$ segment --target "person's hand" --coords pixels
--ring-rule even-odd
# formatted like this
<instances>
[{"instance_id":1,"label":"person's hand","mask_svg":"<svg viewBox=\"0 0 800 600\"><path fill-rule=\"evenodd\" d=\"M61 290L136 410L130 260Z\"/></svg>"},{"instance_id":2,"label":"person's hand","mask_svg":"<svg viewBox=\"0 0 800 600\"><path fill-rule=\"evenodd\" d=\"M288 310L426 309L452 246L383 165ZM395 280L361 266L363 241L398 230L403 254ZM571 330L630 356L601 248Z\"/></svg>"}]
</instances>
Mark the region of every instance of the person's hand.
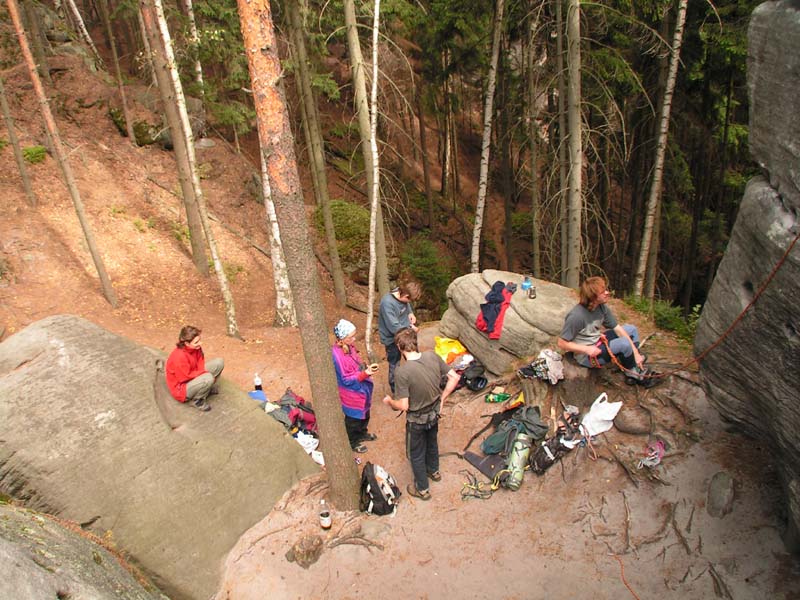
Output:
<instances>
[{"instance_id":1,"label":"person's hand","mask_svg":"<svg viewBox=\"0 0 800 600\"><path fill-rule=\"evenodd\" d=\"M596 357L600 355L602 351L599 346L594 345L596 346L590 346L586 347L589 349L584 353L587 355L591 358L592 358Z\"/></svg>"},{"instance_id":2,"label":"person's hand","mask_svg":"<svg viewBox=\"0 0 800 600\"><path fill-rule=\"evenodd\" d=\"M385 404L391 406L391 400L392 400L391 396L387 395L382 399L382 400Z\"/></svg>"},{"instance_id":3,"label":"person's hand","mask_svg":"<svg viewBox=\"0 0 800 600\"><path fill-rule=\"evenodd\" d=\"M643 356L637 351L639 350L634 350L634 353L633 353L636 364L639 368L643 368L645 360Z\"/></svg>"},{"instance_id":4,"label":"person's hand","mask_svg":"<svg viewBox=\"0 0 800 600\"><path fill-rule=\"evenodd\" d=\"M409 315L409 321L412 326L416 325L417 320L415 315L413 313Z\"/></svg>"},{"instance_id":5,"label":"person's hand","mask_svg":"<svg viewBox=\"0 0 800 600\"><path fill-rule=\"evenodd\" d=\"M419 330L419 329L415 324L414 326L412 323L411 328L414 332L418 332Z\"/></svg>"}]
</instances>

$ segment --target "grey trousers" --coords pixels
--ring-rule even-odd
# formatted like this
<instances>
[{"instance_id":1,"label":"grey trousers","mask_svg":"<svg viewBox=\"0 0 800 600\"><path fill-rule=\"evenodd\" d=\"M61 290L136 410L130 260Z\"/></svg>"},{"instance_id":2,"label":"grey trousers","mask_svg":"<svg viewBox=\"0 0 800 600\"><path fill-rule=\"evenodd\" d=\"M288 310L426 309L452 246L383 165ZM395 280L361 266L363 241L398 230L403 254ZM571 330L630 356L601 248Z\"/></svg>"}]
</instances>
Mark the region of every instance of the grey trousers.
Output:
<instances>
[{"instance_id":1,"label":"grey trousers","mask_svg":"<svg viewBox=\"0 0 800 600\"><path fill-rule=\"evenodd\" d=\"M224 368L224 360L221 358L216 358L206 362L206 368L207 372L189 381L186 387L186 400L206 399L210 393L212 387Z\"/></svg>"}]
</instances>

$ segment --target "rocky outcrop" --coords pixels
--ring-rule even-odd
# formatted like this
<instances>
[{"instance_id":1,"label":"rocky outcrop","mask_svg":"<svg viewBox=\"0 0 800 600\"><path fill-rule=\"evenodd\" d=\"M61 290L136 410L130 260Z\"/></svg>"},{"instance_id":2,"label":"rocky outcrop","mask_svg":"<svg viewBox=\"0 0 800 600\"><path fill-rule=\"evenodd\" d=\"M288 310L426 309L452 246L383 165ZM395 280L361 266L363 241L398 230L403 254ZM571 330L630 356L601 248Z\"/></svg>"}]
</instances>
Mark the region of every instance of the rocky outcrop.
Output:
<instances>
[{"instance_id":1,"label":"rocky outcrop","mask_svg":"<svg viewBox=\"0 0 800 600\"><path fill-rule=\"evenodd\" d=\"M221 379L221 393L211 398L213 410L206 414L171 399L159 368L164 356L79 318L61 315L36 322L0 344L0 492L21 500L27 507L81 523L91 523L90 530L101 537L109 531L115 543L173 599L208 598L216 592L223 559L242 534L267 514L277 499L299 479L319 469L278 423L262 412L241 390Z\"/></svg>"},{"instance_id":2,"label":"rocky outcrop","mask_svg":"<svg viewBox=\"0 0 800 600\"><path fill-rule=\"evenodd\" d=\"M453 281L447 291L449 306L442 318L439 327L443 335L460 340L469 350L491 373L500 374L508 370L516 360L537 356L542 348L554 347L566 314L576 303L576 298L572 291L559 285L541 280L533 279L537 294L535 299L530 299L521 289L517 289L507 310L500 339L491 341L487 335L476 328L475 323L481 304L486 302L485 296L496 281L513 282L519 286L524 278L520 274L494 270L486 270L479 274L467 274Z\"/></svg>"},{"instance_id":3,"label":"rocky outcrop","mask_svg":"<svg viewBox=\"0 0 800 600\"><path fill-rule=\"evenodd\" d=\"M797 218L800 207L800 114L796 107L800 79L800 1L761 3L753 13L748 35L748 83L750 99L750 145L753 156L763 168L767 177L755 177L747 186L729 243L704 308L695 339L695 353L704 351L719 338L748 305L782 259L798 234ZM800 369L800 318L797 307L800 303L800 243L793 248L753 307L701 365L701 374L708 397L723 416L750 435L768 442L779 465L788 504L787 545L800 551L800 448L797 432L800 428L800 397L797 380Z\"/></svg>"},{"instance_id":4,"label":"rocky outcrop","mask_svg":"<svg viewBox=\"0 0 800 600\"><path fill-rule=\"evenodd\" d=\"M119 558L84 534L76 524L71 529L56 520L29 510L9 505L0 505L0 599L29 600L68 598L73 599L116 600L123 598L130 600L168 600L165 596L123 567Z\"/></svg>"}]
</instances>

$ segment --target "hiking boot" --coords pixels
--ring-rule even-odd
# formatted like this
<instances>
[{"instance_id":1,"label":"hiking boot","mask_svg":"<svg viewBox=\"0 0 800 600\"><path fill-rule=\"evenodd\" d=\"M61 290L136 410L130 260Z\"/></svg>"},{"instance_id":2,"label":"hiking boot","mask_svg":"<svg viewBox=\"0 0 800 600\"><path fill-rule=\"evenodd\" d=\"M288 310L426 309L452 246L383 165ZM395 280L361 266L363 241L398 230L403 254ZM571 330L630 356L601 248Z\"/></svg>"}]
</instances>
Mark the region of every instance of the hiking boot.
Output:
<instances>
[{"instance_id":1,"label":"hiking boot","mask_svg":"<svg viewBox=\"0 0 800 600\"><path fill-rule=\"evenodd\" d=\"M431 480L435 482L439 482L442 480L442 476L439 470L428 474L428 476Z\"/></svg>"},{"instance_id":2,"label":"hiking boot","mask_svg":"<svg viewBox=\"0 0 800 600\"><path fill-rule=\"evenodd\" d=\"M210 390L209 395L215 395L219 394L219 386L217 385L213 385Z\"/></svg>"},{"instance_id":3,"label":"hiking boot","mask_svg":"<svg viewBox=\"0 0 800 600\"><path fill-rule=\"evenodd\" d=\"M378 439L377 435L371 433L367 433L362 437L360 441L363 442L375 441Z\"/></svg>"},{"instance_id":4,"label":"hiking boot","mask_svg":"<svg viewBox=\"0 0 800 600\"><path fill-rule=\"evenodd\" d=\"M203 412L207 412L211 410L211 406L202 398L198 398L193 400L191 404L196 408Z\"/></svg>"},{"instance_id":5,"label":"hiking boot","mask_svg":"<svg viewBox=\"0 0 800 600\"><path fill-rule=\"evenodd\" d=\"M431 499L431 495L428 489L419 491L414 484L409 484L407 487L407 491L409 495L424 501L427 501Z\"/></svg>"}]
</instances>

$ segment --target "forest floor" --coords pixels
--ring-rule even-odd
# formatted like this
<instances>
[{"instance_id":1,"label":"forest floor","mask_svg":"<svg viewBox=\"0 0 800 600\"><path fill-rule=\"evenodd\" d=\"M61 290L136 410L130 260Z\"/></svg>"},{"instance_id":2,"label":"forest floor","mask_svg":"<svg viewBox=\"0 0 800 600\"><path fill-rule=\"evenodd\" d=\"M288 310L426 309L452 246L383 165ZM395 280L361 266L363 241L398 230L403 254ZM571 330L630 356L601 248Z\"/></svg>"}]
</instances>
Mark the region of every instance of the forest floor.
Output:
<instances>
[{"instance_id":1,"label":"forest floor","mask_svg":"<svg viewBox=\"0 0 800 600\"><path fill-rule=\"evenodd\" d=\"M332 529L321 531L316 514L326 491L325 473L301 481L239 541L224 566L218 600L257 600L265 598L589 598L800 598L800 567L781 545L781 492L768 449L727 431L688 370L652 390L625 387L617 374L607 372L597 392L652 411L655 432L671 443L666 458L654 472L635 469L648 438L612 431L595 442L596 461L589 448L577 448L543 476L527 475L520 491L498 490L487 500L462 499L463 485L472 469L455 456L442 458L443 481L432 485L433 500L425 503L404 494L394 517L375 517L334 511ZM103 298L73 210L52 158L30 168L40 205L26 206L10 147L0 151L0 314L0 337L5 338L38 319L60 313L77 314L140 343L169 352L183 323L202 327L206 355L226 358L225 377L250 390L254 373L260 373L268 396L277 399L287 386L307 397L311 396L298 329L272 327L274 298L270 260L259 248L268 248L261 205L246 188L253 169L222 140L198 151L210 212L219 220L212 226L229 271L243 341L227 337L222 302L213 277L197 275L186 250L173 155L156 147L134 148L118 135L105 112L115 93L107 81L78 67L76 59L64 59L58 77L57 117L90 221L121 303L113 310ZM381 362L370 429L379 436L362 458L382 465L397 478L402 491L412 479L404 453L404 422L378 400L386 391L386 362ZM446 406L440 432L441 452L460 450L494 408L481 397L460 390ZM2 74L24 146L41 142L41 130L29 84L20 70ZM720 470L737 481L732 513L716 519L705 510L708 482ZM652 362L665 368L690 359L688 347L659 332L646 346ZM318 266L328 325L343 317L357 324L362 350L365 315L336 306L328 273ZM293 544L308 535L320 535L325 545L319 561L304 569L284 557ZM613 306L624 319L636 320L647 334L654 328L617 301ZM351 303L365 305L364 289L352 284L348 290ZM426 324L422 342L429 347L437 325ZM592 398L576 398L574 404L588 405Z\"/></svg>"}]
</instances>

